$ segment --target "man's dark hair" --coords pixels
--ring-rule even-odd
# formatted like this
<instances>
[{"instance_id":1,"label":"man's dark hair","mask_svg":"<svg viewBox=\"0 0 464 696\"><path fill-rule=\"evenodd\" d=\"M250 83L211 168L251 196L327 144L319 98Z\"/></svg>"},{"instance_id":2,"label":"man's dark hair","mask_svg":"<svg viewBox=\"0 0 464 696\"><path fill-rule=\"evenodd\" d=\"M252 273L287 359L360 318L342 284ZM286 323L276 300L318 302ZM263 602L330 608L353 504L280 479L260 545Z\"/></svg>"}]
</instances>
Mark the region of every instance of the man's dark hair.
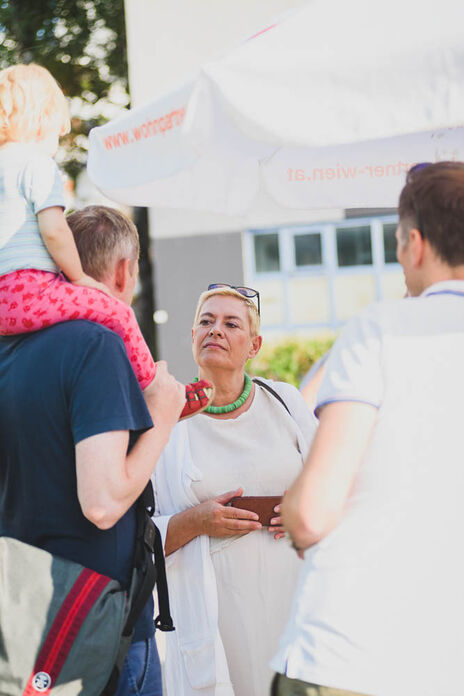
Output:
<instances>
[{"instance_id":1,"label":"man's dark hair","mask_svg":"<svg viewBox=\"0 0 464 696\"><path fill-rule=\"evenodd\" d=\"M414 227L419 230L422 237L427 240L440 258L450 266L454 267L464 263L464 162L439 162L410 171L400 196L398 213L403 234L408 234L410 229Z\"/></svg>"},{"instance_id":2,"label":"man's dark hair","mask_svg":"<svg viewBox=\"0 0 464 696\"><path fill-rule=\"evenodd\" d=\"M102 281L112 269L113 264L123 258L128 258L134 263L139 257L139 240L137 230L134 224L128 217L118 210L104 206L94 205L84 208L67 216L67 222L73 234L79 254L84 272L96 279Z\"/></svg>"}]
</instances>

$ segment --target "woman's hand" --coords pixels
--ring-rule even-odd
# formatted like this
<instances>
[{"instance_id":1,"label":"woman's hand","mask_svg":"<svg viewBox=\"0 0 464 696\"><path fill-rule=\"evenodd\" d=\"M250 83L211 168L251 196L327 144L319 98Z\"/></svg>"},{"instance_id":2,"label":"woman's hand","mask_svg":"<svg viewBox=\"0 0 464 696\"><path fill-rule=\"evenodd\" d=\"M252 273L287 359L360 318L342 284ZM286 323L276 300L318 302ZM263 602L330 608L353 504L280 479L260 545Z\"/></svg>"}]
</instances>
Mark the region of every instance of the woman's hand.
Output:
<instances>
[{"instance_id":1,"label":"woman's hand","mask_svg":"<svg viewBox=\"0 0 464 696\"><path fill-rule=\"evenodd\" d=\"M200 533L213 537L223 537L234 536L238 534L242 535L254 530L261 529L262 524L258 522L258 515L251 511L247 511L226 505L232 498L243 495L243 488L232 491L229 491L197 505L195 509L197 517L197 522Z\"/></svg>"},{"instance_id":2,"label":"woman's hand","mask_svg":"<svg viewBox=\"0 0 464 696\"><path fill-rule=\"evenodd\" d=\"M165 555L168 556L196 537L202 535L207 535L213 537L227 537L246 534L250 532L261 528L261 524L257 521L258 517L256 513L227 506L228 502L234 497L243 495L243 489L239 488L236 490L227 492L173 515L169 521L165 544Z\"/></svg>"},{"instance_id":3,"label":"woman's hand","mask_svg":"<svg viewBox=\"0 0 464 696\"><path fill-rule=\"evenodd\" d=\"M273 534L276 540L286 537L286 533L284 528L282 524L282 519L280 515L281 509L281 504L274 506L274 511L278 515L270 520L271 525L267 528L269 532Z\"/></svg>"}]
</instances>

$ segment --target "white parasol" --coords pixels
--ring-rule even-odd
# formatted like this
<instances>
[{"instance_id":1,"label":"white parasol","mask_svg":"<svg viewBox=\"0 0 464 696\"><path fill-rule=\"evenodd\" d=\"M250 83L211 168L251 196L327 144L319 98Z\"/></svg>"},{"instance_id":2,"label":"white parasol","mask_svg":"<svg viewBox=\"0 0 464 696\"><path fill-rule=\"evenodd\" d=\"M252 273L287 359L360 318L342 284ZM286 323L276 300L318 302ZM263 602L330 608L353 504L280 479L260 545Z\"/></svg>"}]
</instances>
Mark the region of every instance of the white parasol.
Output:
<instances>
[{"instance_id":1,"label":"white parasol","mask_svg":"<svg viewBox=\"0 0 464 696\"><path fill-rule=\"evenodd\" d=\"M439 4L412 0L349 0L314 0L202 69L196 79L152 103L136 109L90 132L88 171L91 179L106 196L121 203L241 214L252 208L261 188L281 206L303 208L395 206L407 169L416 162L464 158L464 4L458 0L441 0Z\"/></svg>"}]
</instances>

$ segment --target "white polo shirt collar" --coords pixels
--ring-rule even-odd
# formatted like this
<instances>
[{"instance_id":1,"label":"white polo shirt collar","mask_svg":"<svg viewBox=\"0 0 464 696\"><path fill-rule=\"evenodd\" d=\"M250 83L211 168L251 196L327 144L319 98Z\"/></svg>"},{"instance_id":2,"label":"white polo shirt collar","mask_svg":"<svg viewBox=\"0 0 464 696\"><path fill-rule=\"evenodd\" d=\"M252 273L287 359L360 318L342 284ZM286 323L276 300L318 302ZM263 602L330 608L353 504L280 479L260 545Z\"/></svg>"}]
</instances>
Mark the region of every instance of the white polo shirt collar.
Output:
<instances>
[{"instance_id":1,"label":"white polo shirt collar","mask_svg":"<svg viewBox=\"0 0 464 696\"><path fill-rule=\"evenodd\" d=\"M464 296L464 280L448 280L435 283L427 288L423 292L420 296L425 297L433 295L443 294L447 294L460 295Z\"/></svg>"}]
</instances>

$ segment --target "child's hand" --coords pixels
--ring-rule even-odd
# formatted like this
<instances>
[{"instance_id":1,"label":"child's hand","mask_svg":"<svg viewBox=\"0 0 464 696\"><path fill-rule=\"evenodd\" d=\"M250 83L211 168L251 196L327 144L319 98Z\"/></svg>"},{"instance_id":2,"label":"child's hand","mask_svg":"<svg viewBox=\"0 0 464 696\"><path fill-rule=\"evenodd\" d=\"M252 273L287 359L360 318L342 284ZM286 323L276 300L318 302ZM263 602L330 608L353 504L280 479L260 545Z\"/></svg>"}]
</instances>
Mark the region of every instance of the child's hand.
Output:
<instances>
[{"instance_id":1,"label":"child's hand","mask_svg":"<svg viewBox=\"0 0 464 696\"><path fill-rule=\"evenodd\" d=\"M109 289L106 285L96 280L87 274L83 274L77 281L73 281L73 284L78 286L87 287L94 289L99 290L110 296L113 296Z\"/></svg>"}]
</instances>

